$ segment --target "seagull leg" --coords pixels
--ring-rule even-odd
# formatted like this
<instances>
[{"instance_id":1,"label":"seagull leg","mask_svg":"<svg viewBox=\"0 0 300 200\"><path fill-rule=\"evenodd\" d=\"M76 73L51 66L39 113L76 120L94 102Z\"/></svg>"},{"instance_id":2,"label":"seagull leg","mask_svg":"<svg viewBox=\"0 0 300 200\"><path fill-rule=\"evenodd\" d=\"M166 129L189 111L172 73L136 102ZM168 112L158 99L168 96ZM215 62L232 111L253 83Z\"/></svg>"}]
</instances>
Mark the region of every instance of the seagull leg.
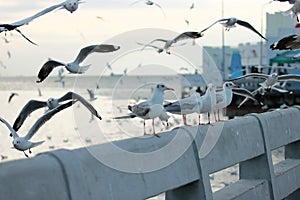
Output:
<instances>
[{"instance_id":1,"label":"seagull leg","mask_svg":"<svg viewBox=\"0 0 300 200\"><path fill-rule=\"evenodd\" d=\"M146 133L146 129L145 124L146 126L145 119L143 123L144 129L144 135L148 135Z\"/></svg>"},{"instance_id":2,"label":"seagull leg","mask_svg":"<svg viewBox=\"0 0 300 200\"><path fill-rule=\"evenodd\" d=\"M198 125L201 125L200 120L200 116L201 118L200 114L198 114L198 118L199 122Z\"/></svg>"},{"instance_id":3,"label":"seagull leg","mask_svg":"<svg viewBox=\"0 0 300 200\"><path fill-rule=\"evenodd\" d=\"M184 125L188 125L186 119L186 115L184 113L182 116L184 124Z\"/></svg>"},{"instance_id":4,"label":"seagull leg","mask_svg":"<svg viewBox=\"0 0 300 200\"><path fill-rule=\"evenodd\" d=\"M208 124L211 124L210 117L210 112L208 112Z\"/></svg>"},{"instance_id":5,"label":"seagull leg","mask_svg":"<svg viewBox=\"0 0 300 200\"><path fill-rule=\"evenodd\" d=\"M220 119L219 110L218 111L218 121L222 121Z\"/></svg>"},{"instance_id":6,"label":"seagull leg","mask_svg":"<svg viewBox=\"0 0 300 200\"><path fill-rule=\"evenodd\" d=\"M32 152L29 148L29 152L31 155Z\"/></svg>"},{"instance_id":7,"label":"seagull leg","mask_svg":"<svg viewBox=\"0 0 300 200\"><path fill-rule=\"evenodd\" d=\"M29 156L24 152L26 151L23 151L24 155L28 158Z\"/></svg>"},{"instance_id":8,"label":"seagull leg","mask_svg":"<svg viewBox=\"0 0 300 200\"><path fill-rule=\"evenodd\" d=\"M214 117L216 122L217 122L216 111L214 111Z\"/></svg>"},{"instance_id":9,"label":"seagull leg","mask_svg":"<svg viewBox=\"0 0 300 200\"><path fill-rule=\"evenodd\" d=\"M157 137L161 137L159 135L155 133L154 120L155 119L152 119L152 123L153 131L153 135Z\"/></svg>"}]
</instances>

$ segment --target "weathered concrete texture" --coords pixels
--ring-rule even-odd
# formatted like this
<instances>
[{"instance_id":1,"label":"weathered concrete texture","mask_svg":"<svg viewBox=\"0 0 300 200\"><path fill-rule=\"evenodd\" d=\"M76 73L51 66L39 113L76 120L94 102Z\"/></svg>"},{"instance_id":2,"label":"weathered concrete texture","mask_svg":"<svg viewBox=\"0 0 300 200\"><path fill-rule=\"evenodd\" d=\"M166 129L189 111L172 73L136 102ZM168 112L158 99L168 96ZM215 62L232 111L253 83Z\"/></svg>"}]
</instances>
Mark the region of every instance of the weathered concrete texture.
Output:
<instances>
[{"instance_id":1,"label":"weathered concrete texture","mask_svg":"<svg viewBox=\"0 0 300 200\"><path fill-rule=\"evenodd\" d=\"M120 199L141 200L166 192L166 200L189 199L282 199L288 196L292 199L299 196L300 180L300 163L299 154L300 126L296 124L300 121L300 111L296 108L289 109L256 115L251 115L226 122L216 123L212 126L204 125L197 127L182 127L174 129L170 132L162 133L160 138L154 137L145 137L128 139L79 149L71 151L65 150L59 150L41 154L33 158L4 163L0 164L0 199L30 200L35 199L66 199L79 200L83 199L90 200L98 199L113 200ZM213 173L233 165L240 163L240 180L212 194L209 178L209 174ZM271 151L286 144L286 160L273 166L271 155Z\"/></svg>"}]
</instances>

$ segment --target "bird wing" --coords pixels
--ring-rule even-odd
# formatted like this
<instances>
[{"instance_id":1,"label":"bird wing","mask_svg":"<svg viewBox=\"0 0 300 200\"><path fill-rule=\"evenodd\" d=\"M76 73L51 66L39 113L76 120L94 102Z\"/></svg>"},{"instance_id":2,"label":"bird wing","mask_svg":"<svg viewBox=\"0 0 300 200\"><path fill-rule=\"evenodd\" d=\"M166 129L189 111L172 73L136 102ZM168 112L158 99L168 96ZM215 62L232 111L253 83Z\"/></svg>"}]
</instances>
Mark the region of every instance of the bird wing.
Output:
<instances>
[{"instance_id":1,"label":"bird wing","mask_svg":"<svg viewBox=\"0 0 300 200\"><path fill-rule=\"evenodd\" d=\"M138 0L130 4L129 5L131 6L139 2L144 1L146 0Z\"/></svg>"},{"instance_id":2,"label":"bird wing","mask_svg":"<svg viewBox=\"0 0 300 200\"><path fill-rule=\"evenodd\" d=\"M26 140L30 140L33 135L37 132L42 125L43 125L57 113L68 107L73 106L71 105L77 101L69 101L68 103L62 104L57 107L53 109L48 111L38 119L30 129L26 136L24 137Z\"/></svg>"},{"instance_id":3,"label":"bird wing","mask_svg":"<svg viewBox=\"0 0 300 200\"><path fill-rule=\"evenodd\" d=\"M55 67L62 66L67 66L64 63L52 60L47 61L44 65L43 65L38 74L38 80L35 82L39 83L41 82L48 77L48 76L52 71Z\"/></svg>"},{"instance_id":4,"label":"bird wing","mask_svg":"<svg viewBox=\"0 0 300 200\"><path fill-rule=\"evenodd\" d=\"M39 12L34 15L19 21L15 22L10 25L12 25L16 27L18 27L28 23L34 19L43 15L56 9L57 8L61 7L62 6L61 2L60 4L55 5L47 8Z\"/></svg>"},{"instance_id":5,"label":"bird wing","mask_svg":"<svg viewBox=\"0 0 300 200\"><path fill-rule=\"evenodd\" d=\"M223 18L225 19L221 19L216 21L206 28L199 32L201 32L201 33L205 31L210 28L216 24L220 22L229 20L229 18Z\"/></svg>"},{"instance_id":6,"label":"bird wing","mask_svg":"<svg viewBox=\"0 0 300 200\"><path fill-rule=\"evenodd\" d=\"M9 130L12 134L13 138L15 138L19 137L15 130L13 129L7 121L0 117L0 121L6 125Z\"/></svg>"},{"instance_id":7,"label":"bird wing","mask_svg":"<svg viewBox=\"0 0 300 200\"><path fill-rule=\"evenodd\" d=\"M13 97L14 95L15 97L15 93L13 93L9 96L8 103L10 103Z\"/></svg>"},{"instance_id":8,"label":"bird wing","mask_svg":"<svg viewBox=\"0 0 300 200\"><path fill-rule=\"evenodd\" d=\"M288 74L286 75L282 75L278 76L278 81L300 81L300 75L292 74Z\"/></svg>"},{"instance_id":9,"label":"bird wing","mask_svg":"<svg viewBox=\"0 0 300 200\"><path fill-rule=\"evenodd\" d=\"M68 100L77 100L81 102L91 113L101 120L102 119L101 117L93 106L86 100L84 98L78 94L73 92L70 92L66 93L66 94L57 100L60 102L62 102Z\"/></svg>"},{"instance_id":10,"label":"bird wing","mask_svg":"<svg viewBox=\"0 0 300 200\"><path fill-rule=\"evenodd\" d=\"M160 47L153 45L149 44L145 44L137 42L138 46L139 45L145 46L140 50L143 50L147 47L151 47L157 49L162 49Z\"/></svg>"},{"instance_id":11,"label":"bird wing","mask_svg":"<svg viewBox=\"0 0 300 200\"><path fill-rule=\"evenodd\" d=\"M266 40L267 40L264 36L255 29L252 25L245 21L239 20L238 19L236 23L249 29L253 31L261 37Z\"/></svg>"},{"instance_id":12,"label":"bird wing","mask_svg":"<svg viewBox=\"0 0 300 200\"><path fill-rule=\"evenodd\" d=\"M135 114L140 117L144 117L145 116L149 113L150 110L150 106L148 102L146 101L147 102L143 102L139 104L132 106L128 106L128 109Z\"/></svg>"},{"instance_id":13,"label":"bird wing","mask_svg":"<svg viewBox=\"0 0 300 200\"><path fill-rule=\"evenodd\" d=\"M287 50L285 49L294 50L300 48L300 46L299 35L297 35L293 34L285 37L274 43L270 45L270 48L273 50L277 49L280 50Z\"/></svg>"},{"instance_id":14,"label":"bird wing","mask_svg":"<svg viewBox=\"0 0 300 200\"><path fill-rule=\"evenodd\" d=\"M269 77L269 76L265 74L255 73L250 73L245 75L232 79L228 80L231 81L233 81L249 77L253 77L258 78L268 79Z\"/></svg>"},{"instance_id":15,"label":"bird wing","mask_svg":"<svg viewBox=\"0 0 300 200\"><path fill-rule=\"evenodd\" d=\"M23 36L26 40L35 45L38 45L32 41L23 34L19 29L15 28L14 30L16 30L19 34L20 32L21 36Z\"/></svg>"},{"instance_id":16,"label":"bird wing","mask_svg":"<svg viewBox=\"0 0 300 200\"><path fill-rule=\"evenodd\" d=\"M244 88L232 88L232 92L237 95L243 96L253 100L256 101L255 96L248 90Z\"/></svg>"},{"instance_id":17,"label":"bird wing","mask_svg":"<svg viewBox=\"0 0 300 200\"><path fill-rule=\"evenodd\" d=\"M131 114L125 116L115 117L112 119L123 119L134 118L138 116L133 113L129 113Z\"/></svg>"},{"instance_id":18,"label":"bird wing","mask_svg":"<svg viewBox=\"0 0 300 200\"><path fill-rule=\"evenodd\" d=\"M175 43L182 40L189 39L195 39L201 37L202 37L202 33L200 32L185 32L178 35L178 36L173 39L173 40Z\"/></svg>"},{"instance_id":19,"label":"bird wing","mask_svg":"<svg viewBox=\"0 0 300 200\"><path fill-rule=\"evenodd\" d=\"M40 108L48 106L47 105L47 103L43 101L34 100L30 100L22 109L15 121L13 125L13 129L17 132L22 125L28 116L34 111Z\"/></svg>"}]
</instances>

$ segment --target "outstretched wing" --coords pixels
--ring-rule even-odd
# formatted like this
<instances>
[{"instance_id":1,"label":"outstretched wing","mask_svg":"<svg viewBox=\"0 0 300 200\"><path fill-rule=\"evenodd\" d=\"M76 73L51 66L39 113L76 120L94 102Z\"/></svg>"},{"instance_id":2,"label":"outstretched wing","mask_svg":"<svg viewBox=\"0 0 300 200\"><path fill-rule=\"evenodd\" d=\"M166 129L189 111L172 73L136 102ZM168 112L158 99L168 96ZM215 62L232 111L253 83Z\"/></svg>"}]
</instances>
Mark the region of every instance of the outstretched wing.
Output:
<instances>
[{"instance_id":1,"label":"outstretched wing","mask_svg":"<svg viewBox=\"0 0 300 200\"><path fill-rule=\"evenodd\" d=\"M13 138L19 137L15 130L13 129L7 121L0 117L0 121L6 125L9 130L12 134Z\"/></svg>"},{"instance_id":2,"label":"outstretched wing","mask_svg":"<svg viewBox=\"0 0 300 200\"><path fill-rule=\"evenodd\" d=\"M39 83L41 82L48 77L48 76L52 71L55 67L61 66L65 66L65 64L64 63L52 60L47 61L44 65L43 65L38 74L38 80L35 82Z\"/></svg>"},{"instance_id":3,"label":"outstretched wing","mask_svg":"<svg viewBox=\"0 0 300 200\"><path fill-rule=\"evenodd\" d=\"M269 76L265 74L255 73L250 73L245 75L232 79L231 79L228 81L233 81L249 77L258 78L268 79Z\"/></svg>"},{"instance_id":4,"label":"outstretched wing","mask_svg":"<svg viewBox=\"0 0 300 200\"><path fill-rule=\"evenodd\" d=\"M299 83L300 79L300 75L292 74L288 74L286 75L281 75L278 77L278 81L298 81Z\"/></svg>"},{"instance_id":5,"label":"outstretched wing","mask_svg":"<svg viewBox=\"0 0 300 200\"><path fill-rule=\"evenodd\" d=\"M239 20L238 19L236 23L249 29L253 31L257 34L262 38L266 40L267 40L264 36L255 29L252 25L245 21Z\"/></svg>"},{"instance_id":6,"label":"outstretched wing","mask_svg":"<svg viewBox=\"0 0 300 200\"><path fill-rule=\"evenodd\" d=\"M62 6L62 4L58 4L53 6L52 6L45 9L39 12L34 15L19 21L15 22L10 25L12 25L16 27L18 27L28 23L34 19L39 17L58 8Z\"/></svg>"},{"instance_id":7,"label":"outstretched wing","mask_svg":"<svg viewBox=\"0 0 300 200\"><path fill-rule=\"evenodd\" d=\"M232 88L232 92L237 95L246 97L253 100L254 101L256 101L255 97L251 92L246 89L242 88Z\"/></svg>"},{"instance_id":8,"label":"outstretched wing","mask_svg":"<svg viewBox=\"0 0 300 200\"><path fill-rule=\"evenodd\" d=\"M81 96L79 94L69 91L71 92L66 93L66 94L57 100L60 102L62 102L68 100L77 100L81 102L91 113L101 120L102 119L101 117L95 108L86 100Z\"/></svg>"},{"instance_id":9,"label":"outstretched wing","mask_svg":"<svg viewBox=\"0 0 300 200\"><path fill-rule=\"evenodd\" d=\"M300 36L298 35L292 34L294 35L290 35L281 39L277 42L274 43L270 45L270 48L273 50L277 49L280 50L292 50L299 49L300 47Z\"/></svg>"},{"instance_id":10,"label":"outstretched wing","mask_svg":"<svg viewBox=\"0 0 300 200\"><path fill-rule=\"evenodd\" d=\"M90 54L94 52L103 53L116 51L116 50L120 49L120 47L115 45L101 44L99 45L92 45L82 48L76 58L74 62L75 63L79 64Z\"/></svg>"},{"instance_id":11,"label":"outstretched wing","mask_svg":"<svg viewBox=\"0 0 300 200\"><path fill-rule=\"evenodd\" d=\"M201 32L201 33L207 30L216 24L223 21L227 21L230 19L228 18L223 18L225 19L221 19L216 21L206 28L199 32Z\"/></svg>"},{"instance_id":12,"label":"outstretched wing","mask_svg":"<svg viewBox=\"0 0 300 200\"><path fill-rule=\"evenodd\" d=\"M13 129L17 132L22 125L28 116L34 111L40 108L48 106L47 105L47 103L43 101L31 100L22 108L22 109L15 121L13 125Z\"/></svg>"},{"instance_id":13,"label":"outstretched wing","mask_svg":"<svg viewBox=\"0 0 300 200\"><path fill-rule=\"evenodd\" d=\"M183 33L182 33L173 39L175 43L182 40L189 39L196 39L203 36L202 32L185 32Z\"/></svg>"},{"instance_id":14,"label":"outstretched wing","mask_svg":"<svg viewBox=\"0 0 300 200\"><path fill-rule=\"evenodd\" d=\"M70 101L57 107L47 112L37 120L31 128L28 133L24 138L27 140L30 140L33 135L37 132L42 125L43 125L57 113L71 106L73 106L71 105L77 101Z\"/></svg>"},{"instance_id":15,"label":"outstretched wing","mask_svg":"<svg viewBox=\"0 0 300 200\"><path fill-rule=\"evenodd\" d=\"M20 32L21 36L23 36L26 40L35 45L38 45L32 41L23 34L19 29L15 28L14 30L16 30L19 34Z\"/></svg>"}]
</instances>

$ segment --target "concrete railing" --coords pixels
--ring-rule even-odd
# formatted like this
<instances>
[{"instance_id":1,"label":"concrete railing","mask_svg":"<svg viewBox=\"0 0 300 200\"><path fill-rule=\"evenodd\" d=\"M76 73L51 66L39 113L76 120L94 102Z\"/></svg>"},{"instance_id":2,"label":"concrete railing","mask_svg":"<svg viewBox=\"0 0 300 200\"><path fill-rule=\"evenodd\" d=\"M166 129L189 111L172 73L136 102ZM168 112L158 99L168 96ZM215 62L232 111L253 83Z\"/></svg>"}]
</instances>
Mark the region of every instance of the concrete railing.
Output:
<instances>
[{"instance_id":1,"label":"concrete railing","mask_svg":"<svg viewBox=\"0 0 300 200\"><path fill-rule=\"evenodd\" d=\"M300 111L298 107L260 114L253 114L237 119L216 123L212 126L206 125L191 127L181 127L162 134L160 138L154 137L135 138L114 142L114 146L108 143L70 151L65 149L41 154L33 158L8 162L0 164L0 199L20 199L25 200L40 199L61 199L86 200L91 199L138 200L145 199L165 192L165 199L170 200L223 199L275 199L300 199ZM214 193L213 194L208 175L239 163L239 180ZM273 166L271 154L273 150L285 145L285 160ZM131 152L135 155L145 155L145 157L136 157L134 163L125 156L126 152ZM152 159L146 156L146 152L156 152ZM175 154L180 155L175 159L170 159ZM167 146L168 151L159 151ZM123 151L116 150L116 145ZM133 171L125 171L134 167Z\"/></svg>"}]
</instances>

